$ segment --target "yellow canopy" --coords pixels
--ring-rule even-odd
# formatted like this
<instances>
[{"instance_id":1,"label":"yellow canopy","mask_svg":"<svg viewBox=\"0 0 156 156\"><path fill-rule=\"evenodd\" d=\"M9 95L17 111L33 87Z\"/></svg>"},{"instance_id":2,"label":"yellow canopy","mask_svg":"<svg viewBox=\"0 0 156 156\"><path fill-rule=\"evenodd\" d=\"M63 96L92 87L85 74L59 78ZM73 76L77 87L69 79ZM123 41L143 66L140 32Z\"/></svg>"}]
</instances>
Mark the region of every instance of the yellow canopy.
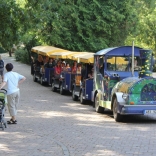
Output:
<instances>
[{"instance_id":1,"label":"yellow canopy","mask_svg":"<svg viewBox=\"0 0 156 156\"><path fill-rule=\"evenodd\" d=\"M68 52L68 50L66 50L58 48L51 46L35 46L37 47L33 47L31 51L35 52L44 56L49 56L54 53L57 52Z\"/></svg>"},{"instance_id":2,"label":"yellow canopy","mask_svg":"<svg viewBox=\"0 0 156 156\"><path fill-rule=\"evenodd\" d=\"M38 53L38 50L42 48L44 46L38 46L34 47L30 50L33 52Z\"/></svg>"},{"instance_id":3,"label":"yellow canopy","mask_svg":"<svg viewBox=\"0 0 156 156\"><path fill-rule=\"evenodd\" d=\"M79 57L80 61L80 62L87 63L94 63L94 54L96 53L91 53L90 51L90 53L83 55Z\"/></svg>"},{"instance_id":4,"label":"yellow canopy","mask_svg":"<svg viewBox=\"0 0 156 156\"><path fill-rule=\"evenodd\" d=\"M57 58L64 59L69 59L67 58L71 56L72 55L80 53L78 52L74 52L68 51L66 52L56 52L50 55L50 58L55 58L59 59Z\"/></svg>"},{"instance_id":5,"label":"yellow canopy","mask_svg":"<svg viewBox=\"0 0 156 156\"><path fill-rule=\"evenodd\" d=\"M80 52L78 52L72 51L72 54L67 56L67 59L73 59L71 58L75 55L78 55L82 53Z\"/></svg>"},{"instance_id":6,"label":"yellow canopy","mask_svg":"<svg viewBox=\"0 0 156 156\"><path fill-rule=\"evenodd\" d=\"M79 60L80 56L83 56L89 54L89 52L79 52L79 53L72 55L68 56L69 59L76 60L76 61Z\"/></svg>"}]
</instances>

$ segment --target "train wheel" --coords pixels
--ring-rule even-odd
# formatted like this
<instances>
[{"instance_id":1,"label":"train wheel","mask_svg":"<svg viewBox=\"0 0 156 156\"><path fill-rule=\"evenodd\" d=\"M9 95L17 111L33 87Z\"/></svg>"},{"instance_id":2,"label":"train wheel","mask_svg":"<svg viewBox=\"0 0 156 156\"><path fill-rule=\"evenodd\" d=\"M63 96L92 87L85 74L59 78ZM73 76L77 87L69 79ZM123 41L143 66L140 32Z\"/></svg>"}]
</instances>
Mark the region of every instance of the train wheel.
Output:
<instances>
[{"instance_id":1,"label":"train wheel","mask_svg":"<svg viewBox=\"0 0 156 156\"><path fill-rule=\"evenodd\" d=\"M75 102L76 101L78 100L78 96L75 95L75 90L73 88L72 93L72 98Z\"/></svg>"},{"instance_id":2,"label":"train wheel","mask_svg":"<svg viewBox=\"0 0 156 156\"><path fill-rule=\"evenodd\" d=\"M40 84L43 85L44 85L43 79L42 75L40 79Z\"/></svg>"},{"instance_id":3,"label":"train wheel","mask_svg":"<svg viewBox=\"0 0 156 156\"><path fill-rule=\"evenodd\" d=\"M121 122L123 117L122 115L117 112L117 99L115 98L113 102L113 112L114 118L116 122Z\"/></svg>"},{"instance_id":4,"label":"train wheel","mask_svg":"<svg viewBox=\"0 0 156 156\"><path fill-rule=\"evenodd\" d=\"M37 82L36 74L34 73L33 77L33 81L36 82Z\"/></svg>"},{"instance_id":5,"label":"train wheel","mask_svg":"<svg viewBox=\"0 0 156 156\"><path fill-rule=\"evenodd\" d=\"M83 92L81 90L80 95L80 102L81 104L85 104L86 101L83 99Z\"/></svg>"},{"instance_id":6,"label":"train wheel","mask_svg":"<svg viewBox=\"0 0 156 156\"><path fill-rule=\"evenodd\" d=\"M63 95L64 93L64 91L62 83L60 85L60 94Z\"/></svg>"},{"instance_id":7,"label":"train wheel","mask_svg":"<svg viewBox=\"0 0 156 156\"><path fill-rule=\"evenodd\" d=\"M100 106L99 105L99 99L98 94L96 94L95 101L95 108L97 113L103 113L104 112L104 108Z\"/></svg>"},{"instance_id":8,"label":"train wheel","mask_svg":"<svg viewBox=\"0 0 156 156\"><path fill-rule=\"evenodd\" d=\"M56 88L54 82L52 82L52 91L55 92L56 92Z\"/></svg>"}]
</instances>

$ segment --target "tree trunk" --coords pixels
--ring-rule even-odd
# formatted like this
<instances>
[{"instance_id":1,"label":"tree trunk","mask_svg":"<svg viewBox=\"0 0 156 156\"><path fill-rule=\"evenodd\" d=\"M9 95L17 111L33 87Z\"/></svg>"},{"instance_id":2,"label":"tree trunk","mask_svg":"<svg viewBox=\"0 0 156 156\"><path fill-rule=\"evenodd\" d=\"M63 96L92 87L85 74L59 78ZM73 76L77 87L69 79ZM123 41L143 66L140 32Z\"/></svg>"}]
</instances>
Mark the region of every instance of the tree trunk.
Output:
<instances>
[{"instance_id":1,"label":"tree trunk","mask_svg":"<svg viewBox=\"0 0 156 156\"><path fill-rule=\"evenodd\" d=\"M9 56L12 57L12 50L9 50Z\"/></svg>"}]
</instances>

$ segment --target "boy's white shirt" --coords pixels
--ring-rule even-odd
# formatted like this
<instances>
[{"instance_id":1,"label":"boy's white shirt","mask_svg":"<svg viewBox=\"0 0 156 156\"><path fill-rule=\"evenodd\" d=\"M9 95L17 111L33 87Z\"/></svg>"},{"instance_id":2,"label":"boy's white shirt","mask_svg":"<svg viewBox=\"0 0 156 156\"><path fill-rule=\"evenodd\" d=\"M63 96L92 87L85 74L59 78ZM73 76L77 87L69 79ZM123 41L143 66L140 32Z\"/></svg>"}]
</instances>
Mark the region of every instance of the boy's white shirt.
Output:
<instances>
[{"instance_id":1,"label":"boy's white shirt","mask_svg":"<svg viewBox=\"0 0 156 156\"><path fill-rule=\"evenodd\" d=\"M17 91L19 91L18 84L19 81L24 78L24 76L15 72L11 71L8 72L4 74L4 80L3 81L7 83L7 95L11 94Z\"/></svg>"}]
</instances>

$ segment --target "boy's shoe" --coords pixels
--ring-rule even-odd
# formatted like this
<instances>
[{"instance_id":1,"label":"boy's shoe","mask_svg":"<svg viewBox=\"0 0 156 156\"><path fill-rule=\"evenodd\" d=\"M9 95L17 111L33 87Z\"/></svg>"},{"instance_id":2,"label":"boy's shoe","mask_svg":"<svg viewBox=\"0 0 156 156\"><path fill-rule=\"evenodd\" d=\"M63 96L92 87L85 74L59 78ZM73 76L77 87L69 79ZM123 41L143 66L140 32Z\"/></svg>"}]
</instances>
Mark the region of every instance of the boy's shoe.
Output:
<instances>
[{"instance_id":1,"label":"boy's shoe","mask_svg":"<svg viewBox=\"0 0 156 156\"><path fill-rule=\"evenodd\" d=\"M10 121L7 121L7 124L17 124L17 121L15 120L10 119Z\"/></svg>"}]
</instances>

